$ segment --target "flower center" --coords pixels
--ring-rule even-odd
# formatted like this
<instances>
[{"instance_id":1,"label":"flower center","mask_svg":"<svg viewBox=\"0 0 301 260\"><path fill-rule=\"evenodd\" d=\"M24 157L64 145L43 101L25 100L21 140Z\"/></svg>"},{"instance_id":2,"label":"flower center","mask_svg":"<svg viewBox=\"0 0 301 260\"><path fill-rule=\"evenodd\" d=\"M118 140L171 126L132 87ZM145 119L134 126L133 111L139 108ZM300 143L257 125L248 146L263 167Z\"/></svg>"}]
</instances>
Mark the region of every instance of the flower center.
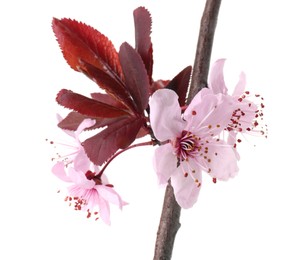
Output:
<instances>
[{"instance_id":1,"label":"flower center","mask_svg":"<svg viewBox=\"0 0 301 260\"><path fill-rule=\"evenodd\" d=\"M189 157L195 157L195 155L197 155L200 149L200 143L199 145L200 139L200 138L190 132L184 130L182 133L181 137L178 137L175 144L176 152L176 154L179 160L181 161L188 160Z\"/></svg>"}]
</instances>

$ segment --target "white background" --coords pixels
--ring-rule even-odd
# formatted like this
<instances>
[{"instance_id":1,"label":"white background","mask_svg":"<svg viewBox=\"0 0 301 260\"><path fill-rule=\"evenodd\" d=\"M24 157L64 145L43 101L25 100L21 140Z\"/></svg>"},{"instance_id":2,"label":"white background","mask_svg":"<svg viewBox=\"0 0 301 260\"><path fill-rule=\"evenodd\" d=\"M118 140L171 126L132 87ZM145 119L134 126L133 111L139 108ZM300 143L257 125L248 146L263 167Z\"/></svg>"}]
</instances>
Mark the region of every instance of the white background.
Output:
<instances>
[{"instance_id":1,"label":"white background","mask_svg":"<svg viewBox=\"0 0 301 260\"><path fill-rule=\"evenodd\" d=\"M15 259L152 259L157 228L159 221L164 190L158 187L156 177L152 167L152 147L137 148L122 155L111 164L106 173L118 191L129 204L122 212L112 207L112 225L108 227L100 221L96 222L73 210L63 201L64 195L56 193L62 183L51 174L51 157L54 151L45 139L65 138L56 126L55 113L60 112L66 114L55 102L56 93L63 87L86 94L97 90L97 86L82 75L70 69L63 58L51 29L52 17L62 18L67 17L82 21L96 28L111 39L117 49L124 40L134 45L134 29L132 13L137 6L145 5L151 13L153 19L154 79L169 79L189 64L193 64L200 20L205 0L191 1L100 1L55 0L49 1L2 1L0 8L1 125L0 232L0 259L6 260ZM205 175L198 203L191 209L182 211L181 220L182 226L176 238L173 260L192 259L301 259L300 236L301 232L300 213L301 184L300 155L300 45L300 29L301 21L299 1L257 0L222 1L213 50L212 59L227 58L233 69L227 69L227 77L230 86L234 84L241 69L246 72L249 90L260 93L265 97L265 119L269 129L269 139L249 138L240 145L240 173L235 179L215 184Z\"/></svg>"}]
</instances>

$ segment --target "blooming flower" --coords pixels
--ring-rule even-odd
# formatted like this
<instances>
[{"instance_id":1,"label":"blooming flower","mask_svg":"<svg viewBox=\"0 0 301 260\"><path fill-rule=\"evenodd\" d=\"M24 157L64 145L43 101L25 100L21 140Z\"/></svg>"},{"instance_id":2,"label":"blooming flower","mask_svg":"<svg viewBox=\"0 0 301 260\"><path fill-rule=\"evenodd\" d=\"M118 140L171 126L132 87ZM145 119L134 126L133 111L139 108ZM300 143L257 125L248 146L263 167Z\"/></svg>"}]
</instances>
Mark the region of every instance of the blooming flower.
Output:
<instances>
[{"instance_id":1,"label":"blooming flower","mask_svg":"<svg viewBox=\"0 0 301 260\"><path fill-rule=\"evenodd\" d=\"M69 195L66 197L66 201L69 201L70 205L73 205L75 210L80 210L87 211L87 217L90 218L93 213L97 220L100 216L106 224L110 224L110 210L109 203L116 204L120 209L126 204L121 198L118 193L114 190L113 185L109 184L105 174L99 174L99 169L88 158L80 141L79 136L84 129L92 126L95 124L95 120L85 119L78 127L76 131L62 130L67 134L73 138L71 144L65 145L73 151L68 156L60 157L58 162L53 166L52 170L53 174L63 181L71 184L68 188ZM58 115L59 120L61 119Z\"/></svg>"},{"instance_id":2,"label":"blooming flower","mask_svg":"<svg viewBox=\"0 0 301 260\"><path fill-rule=\"evenodd\" d=\"M231 101L228 97L221 94L215 95L210 89L204 89L198 93L182 115L178 100L178 96L174 91L165 89L155 91L150 101L150 121L155 137L163 144L156 149L154 159L154 166L160 184L166 184L170 178L173 187L176 199L179 205L184 208L189 208L196 202L202 181L202 171L206 171L213 178L221 180L226 180L230 177L235 176L238 170L236 157L232 147L218 137L219 135L227 125L232 115L233 107Z\"/></svg>"},{"instance_id":3,"label":"blooming flower","mask_svg":"<svg viewBox=\"0 0 301 260\"><path fill-rule=\"evenodd\" d=\"M109 203L117 205L120 209L127 204L121 198L118 193L114 190L113 185L109 184L107 179L103 173L101 177L96 175L96 172L82 168L75 169L75 168L69 166L67 169L63 162L58 162L53 166L52 171L57 177L64 181L72 184L68 187L68 191L69 195L66 197L66 201L69 201L71 206L73 204L75 210L80 210L87 211L87 217L89 218L93 213L97 220L99 215L105 223L109 225L110 223L110 210Z\"/></svg>"},{"instance_id":4,"label":"blooming flower","mask_svg":"<svg viewBox=\"0 0 301 260\"><path fill-rule=\"evenodd\" d=\"M239 80L234 89L232 95L228 94L228 90L225 83L224 79L223 70L225 62L225 59L219 59L213 64L209 78L209 87L213 92L215 94L221 94L227 96L232 99L234 109L231 117L226 128L229 133L228 139L228 143L236 147L236 142L241 142L241 140L236 138L238 133L245 133L265 135L266 137L266 126L262 126L261 122L263 118L263 107L264 109L263 98L259 95L254 95L255 98L259 98L260 100L259 104L255 104L254 102L250 101L251 95L249 91L245 91L246 81L246 75L242 72L240 73Z\"/></svg>"}]
</instances>

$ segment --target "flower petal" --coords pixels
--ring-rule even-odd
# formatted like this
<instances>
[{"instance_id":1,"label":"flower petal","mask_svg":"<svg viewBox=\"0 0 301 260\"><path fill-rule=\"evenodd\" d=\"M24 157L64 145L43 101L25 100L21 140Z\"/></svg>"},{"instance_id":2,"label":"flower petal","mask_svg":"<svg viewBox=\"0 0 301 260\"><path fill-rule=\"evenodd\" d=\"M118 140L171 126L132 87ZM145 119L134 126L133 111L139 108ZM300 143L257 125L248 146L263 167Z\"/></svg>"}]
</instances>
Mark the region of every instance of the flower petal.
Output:
<instances>
[{"instance_id":1,"label":"flower petal","mask_svg":"<svg viewBox=\"0 0 301 260\"><path fill-rule=\"evenodd\" d=\"M62 162L57 162L52 168L52 173L57 177L63 181L68 182L72 182L72 181L68 175L67 176L66 171L65 164Z\"/></svg>"},{"instance_id":2,"label":"flower petal","mask_svg":"<svg viewBox=\"0 0 301 260\"><path fill-rule=\"evenodd\" d=\"M173 186L174 190L175 197L178 203L181 207L186 209L192 207L196 202L197 201L200 190L195 180L197 179L200 184L202 180L202 173L199 167L196 165L193 169L196 169L194 173L190 173L193 174L194 179L190 176L184 177L184 174L181 168L181 166L175 171L171 178L171 185ZM192 160L190 163L190 168L192 163L193 165Z\"/></svg>"},{"instance_id":3,"label":"flower petal","mask_svg":"<svg viewBox=\"0 0 301 260\"><path fill-rule=\"evenodd\" d=\"M102 185L96 185L95 187L102 198L106 200L108 202L117 205L121 210L124 205L127 205L127 203L122 200L120 196L113 188Z\"/></svg>"},{"instance_id":4,"label":"flower petal","mask_svg":"<svg viewBox=\"0 0 301 260\"><path fill-rule=\"evenodd\" d=\"M172 139L179 135L183 129L185 124L181 117L181 109L178 102L178 98L177 94L173 91L168 89L160 89L153 94L149 103L150 107L150 118L151 126L157 139L161 141L166 141L164 140Z\"/></svg>"},{"instance_id":5,"label":"flower petal","mask_svg":"<svg viewBox=\"0 0 301 260\"><path fill-rule=\"evenodd\" d=\"M74 168L78 171L86 172L89 168L91 164L91 162L87 155L86 154L83 147L81 146L78 151L78 152L73 161L74 165Z\"/></svg>"},{"instance_id":6,"label":"flower petal","mask_svg":"<svg viewBox=\"0 0 301 260\"><path fill-rule=\"evenodd\" d=\"M80 124L75 132L75 135L78 140L78 138L79 134L85 129L90 127L94 125L96 122L96 120L88 119L84 119L81 124Z\"/></svg>"},{"instance_id":7,"label":"flower petal","mask_svg":"<svg viewBox=\"0 0 301 260\"><path fill-rule=\"evenodd\" d=\"M99 213L102 220L108 225L112 224L111 223L110 218L110 208L109 204L105 199L100 196L99 195L99 199L98 203L100 211Z\"/></svg>"},{"instance_id":8,"label":"flower petal","mask_svg":"<svg viewBox=\"0 0 301 260\"><path fill-rule=\"evenodd\" d=\"M233 110L234 110L232 98L221 94L216 94L210 93L207 89L205 95L203 93L203 88L194 98L189 106L186 110L184 114L184 118L187 122L187 130L192 132L202 137L205 137L220 134L223 129L227 126L232 116Z\"/></svg>"},{"instance_id":9,"label":"flower petal","mask_svg":"<svg viewBox=\"0 0 301 260\"><path fill-rule=\"evenodd\" d=\"M93 189L95 185L95 182L92 180L88 180L86 177L85 173L81 171L77 171L77 170L71 167L69 167L69 176L73 183L82 189L87 189L85 190Z\"/></svg>"},{"instance_id":10,"label":"flower petal","mask_svg":"<svg viewBox=\"0 0 301 260\"><path fill-rule=\"evenodd\" d=\"M232 95L233 97L237 96L241 96L243 93L245 89L246 83L246 76L244 72L241 72L240 74L238 83L236 85Z\"/></svg>"},{"instance_id":11,"label":"flower petal","mask_svg":"<svg viewBox=\"0 0 301 260\"><path fill-rule=\"evenodd\" d=\"M171 176L177 168L177 158L173 153L173 149L172 145L169 143L158 147L155 151L155 153L153 163L155 171L157 175L159 184L166 184L170 178Z\"/></svg>"},{"instance_id":12,"label":"flower petal","mask_svg":"<svg viewBox=\"0 0 301 260\"><path fill-rule=\"evenodd\" d=\"M237 140L237 134L239 133L232 131L230 131L227 139L227 144L231 145L233 147ZM240 160L240 156L236 148L233 149L233 150L236 155L236 157L238 161Z\"/></svg>"},{"instance_id":13,"label":"flower petal","mask_svg":"<svg viewBox=\"0 0 301 260\"><path fill-rule=\"evenodd\" d=\"M183 116L184 120L188 122L188 123L187 127L191 129L191 127L199 125L207 118L214 109L218 102L217 96L213 94L212 90L206 89L208 88L205 88L200 91L197 94L192 100L191 102L185 111Z\"/></svg>"},{"instance_id":14,"label":"flower petal","mask_svg":"<svg viewBox=\"0 0 301 260\"><path fill-rule=\"evenodd\" d=\"M221 93L222 94L227 94L228 90L225 84L223 72L224 64L226 60L224 59L219 59L212 66L209 78L209 88L212 89L215 94Z\"/></svg>"},{"instance_id":15,"label":"flower petal","mask_svg":"<svg viewBox=\"0 0 301 260\"><path fill-rule=\"evenodd\" d=\"M211 160L210 165L209 165L211 170L209 174L211 176L218 179L219 180L227 180L231 177L234 177L238 172L239 171L237 163L237 157L231 145L229 145L222 141L219 141L219 144L208 144L209 149L208 150L208 156Z\"/></svg>"}]
</instances>

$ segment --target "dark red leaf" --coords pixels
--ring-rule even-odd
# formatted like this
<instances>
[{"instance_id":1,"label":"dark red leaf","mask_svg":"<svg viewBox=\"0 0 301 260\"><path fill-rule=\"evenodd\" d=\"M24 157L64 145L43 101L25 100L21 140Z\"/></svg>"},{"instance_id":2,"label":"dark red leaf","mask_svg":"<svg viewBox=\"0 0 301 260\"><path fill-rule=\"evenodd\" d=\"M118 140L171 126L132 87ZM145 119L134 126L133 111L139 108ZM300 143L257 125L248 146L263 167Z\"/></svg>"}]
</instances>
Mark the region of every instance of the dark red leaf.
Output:
<instances>
[{"instance_id":1,"label":"dark red leaf","mask_svg":"<svg viewBox=\"0 0 301 260\"><path fill-rule=\"evenodd\" d=\"M137 134L136 139L139 138L141 138L147 135L148 134L150 134L150 131L147 129L143 127L142 126Z\"/></svg>"},{"instance_id":2,"label":"dark red leaf","mask_svg":"<svg viewBox=\"0 0 301 260\"><path fill-rule=\"evenodd\" d=\"M185 105L187 92L189 85L192 67L190 66L189 66L184 69L177 75L167 84L166 88L174 90L178 95L179 97L179 102L180 106L184 106Z\"/></svg>"},{"instance_id":3,"label":"dark red leaf","mask_svg":"<svg viewBox=\"0 0 301 260\"><path fill-rule=\"evenodd\" d=\"M112 75L106 71L103 71L96 67L86 62L81 60L80 63L82 72L96 83L109 94L132 110L135 110L135 106L132 99L131 100L130 94L125 87L124 82L121 81L117 79Z\"/></svg>"},{"instance_id":4,"label":"dark red leaf","mask_svg":"<svg viewBox=\"0 0 301 260\"><path fill-rule=\"evenodd\" d=\"M135 48L136 50L140 55L145 65L149 78L150 84L152 83L152 79L153 57L153 52L151 38L150 36L151 32L151 27L152 23L151 16L148 10L143 7L140 7L134 10L135 37Z\"/></svg>"},{"instance_id":5,"label":"dark red leaf","mask_svg":"<svg viewBox=\"0 0 301 260\"><path fill-rule=\"evenodd\" d=\"M118 54L110 40L105 36L90 26L77 21L65 18L61 20L54 18L52 23L52 27L67 63L76 71L80 71L79 59L83 60L106 72L110 73L116 77L122 79L123 77L119 61Z\"/></svg>"},{"instance_id":6,"label":"dark red leaf","mask_svg":"<svg viewBox=\"0 0 301 260\"><path fill-rule=\"evenodd\" d=\"M72 109L80 113L89 117L94 117L113 118L122 116L130 114L126 111L109 105L90 98L84 96L73 92L70 90L62 89L58 94L56 99L59 104L67 108Z\"/></svg>"},{"instance_id":7,"label":"dark red leaf","mask_svg":"<svg viewBox=\"0 0 301 260\"><path fill-rule=\"evenodd\" d=\"M109 105L123 109L127 109L124 105L115 99L111 96L107 94L101 93L91 93L91 97L96 100L107 104Z\"/></svg>"},{"instance_id":8,"label":"dark red leaf","mask_svg":"<svg viewBox=\"0 0 301 260\"><path fill-rule=\"evenodd\" d=\"M121 45L120 49L119 54L120 61L122 68L124 74L126 87L130 93L136 105L137 109L139 113L143 114L143 112L146 108L148 104L149 95L150 87L147 73L144 65L140 55L126 42Z\"/></svg>"},{"instance_id":9,"label":"dark red leaf","mask_svg":"<svg viewBox=\"0 0 301 260\"><path fill-rule=\"evenodd\" d=\"M75 131L83 120L87 118L87 117L83 115L73 111L69 113L63 120L58 123L58 125L60 128L70 130Z\"/></svg>"},{"instance_id":10,"label":"dark red leaf","mask_svg":"<svg viewBox=\"0 0 301 260\"><path fill-rule=\"evenodd\" d=\"M78 127L84 119L91 118L89 119L94 119L96 122L93 126L87 129L88 130L96 129L102 127L106 126L113 123L117 121L125 118L126 117L106 118L88 117L77 112L73 111L69 113L58 125L60 128L73 131L76 131Z\"/></svg>"},{"instance_id":11,"label":"dark red leaf","mask_svg":"<svg viewBox=\"0 0 301 260\"><path fill-rule=\"evenodd\" d=\"M97 165L102 165L106 161L119 149L123 149L127 147L134 141L139 130L144 123L144 119L131 117L123 120L116 121L115 123L111 124L101 132L92 137L87 139L83 143L84 148L88 156L93 163Z\"/></svg>"}]
</instances>

